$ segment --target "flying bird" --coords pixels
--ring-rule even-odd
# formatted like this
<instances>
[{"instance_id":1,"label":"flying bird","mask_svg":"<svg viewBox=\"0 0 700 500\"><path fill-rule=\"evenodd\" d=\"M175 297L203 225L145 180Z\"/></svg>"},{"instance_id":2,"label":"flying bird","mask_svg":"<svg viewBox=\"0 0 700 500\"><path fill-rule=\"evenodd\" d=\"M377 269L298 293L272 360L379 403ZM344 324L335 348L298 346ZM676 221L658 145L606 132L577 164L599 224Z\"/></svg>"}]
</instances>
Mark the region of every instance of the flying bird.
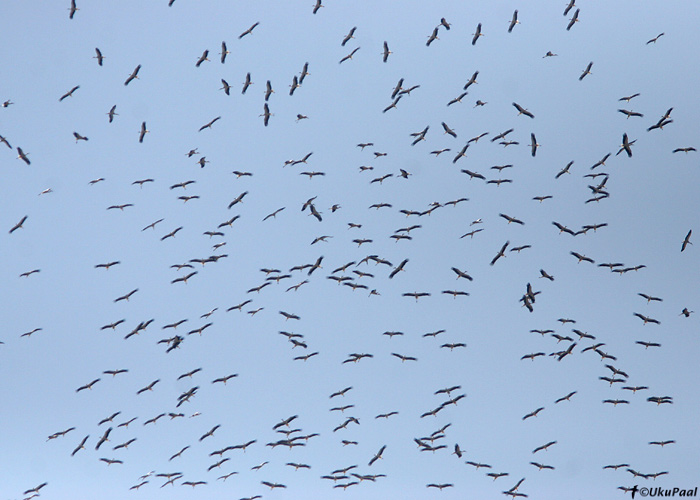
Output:
<instances>
[{"instance_id":1,"label":"flying bird","mask_svg":"<svg viewBox=\"0 0 700 500\"><path fill-rule=\"evenodd\" d=\"M72 97L73 93L78 89L80 88L79 84L78 86L75 86L70 90L64 94L59 98L59 102L60 102L69 97Z\"/></svg>"},{"instance_id":2,"label":"flying bird","mask_svg":"<svg viewBox=\"0 0 700 500\"><path fill-rule=\"evenodd\" d=\"M139 132L139 143L143 143L144 138L146 134L150 132L146 127L146 121L142 122L141 128Z\"/></svg>"},{"instance_id":3,"label":"flying bird","mask_svg":"<svg viewBox=\"0 0 700 500\"><path fill-rule=\"evenodd\" d=\"M23 228L23 225L26 220L27 220L28 216L26 215L22 217L19 222L18 222L9 230L9 234L11 234L18 229Z\"/></svg>"},{"instance_id":4,"label":"flying bird","mask_svg":"<svg viewBox=\"0 0 700 500\"><path fill-rule=\"evenodd\" d=\"M534 157L536 156L537 148L542 145L537 143L537 141L534 133L531 133L531 156Z\"/></svg>"},{"instance_id":5,"label":"flying bird","mask_svg":"<svg viewBox=\"0 0 700 500\"><path fill-rule=\"evenodd\" d=\"M103 64L104 57L102 53L99 48L95 48L96 54L97 55L92 58L96 58L99 66L102 66Z\"/></svg>"},{"instance_id":6,"label":"flying bird","mask_svg":"<svg viewBox=\"0 0 700 500\"><path fill-rule=\"evenodd\" d=\"M494 257L490 263L491 266L493 266L499 258L504 257L505 257L505 251L509 244L509 241L506 241L506 242L502 247L496 256Z\"/></svg>"},{"instance_id":7,"label":"flying bird","mask_svg":"<svg viewBox=\"0 0 700 500\"><path fill-rule=\"evenodd\" d=\"M200 67L201 64L205 61L209 61L208 56L209 51L208 50L204 50L204 51L200 57L198 59L195 64L196 67Z\"/></svg>"},{"instance_id":8,"label":"flying bird","mask_svg":"<svg viewBox=\"0 0 700 500\"><path fill-rule=\"evenodd\" d=\"M577 8L569 22L566 29L568 31L573 27L576 22L579 22L578 17L580 11L581 10ZM566 10L564 16L569 11L567 10ZM573 0L572 0L571 5L573 5Z\"/></svg>"},{"instance_id":9,"label":"flying bird","mask_svg":"<svg viewBox=\"0 0 700 500\"><path fill-rule=\"evenodd\" d=\"M231 52L227 50L227 46L225 41L221 41L221 47L220 58L221 64L224 64L227 55Z\"/></svg>"},{"instance_id":10,"label":"flying bird","mask_svg":"<svg viewBox=\"0 0 700 500\"><path fill-rule=\"evenodd\" d=\"M218 116L206 124L199 128L199 132L207 128L211 128L213 124L217 121L221 119L221 116Z\"/></svg>"},{"instance_id":11,"label":"flying bird","mask_svg":"<svg viewBox=\"0 0 700 500\"><path fill-rule=\"evenodd\" d=\"M533 114L526 109L522 107L522 106L515 102L511 104L519 111L518 115L522 114L531 118L534 118L534 114Z\"/></svg>"},{"instance_id":12,"label":"flying bird","mask_svg":"<svg viewBox=\"0 0 700 500\"><path fill-rule=\"evenodd\" d=\"M133 81L133 80L138 78L138 74L141 68L141 67L140 63L128 77L125 81L124 84L126 86Z\"/></svg>"},{"instance_id":13,"label":"flying bird","mask_svg":"<svg viewBox=\"0 0 700 500\"><path fill-rule=\"evenodd\" d=\"M259 22L255 22L252 26L247 29L247 30L240 34L238 38L240 39L247 35L252 34L253 30L260 24Z\"/></svg>"},{"instance_id":14,"label":"flying bird","mask_svg":"<svg viewBox=\"0 0 700 500\"><path fill-rule=\"evenodd\" d=\"M370 466L374 463L379 459L383 458L383 454L386 448L386 444L379 449L379 450L372 458L367 465Z\"/></svg>"},{"instance_id":15,"label":"flying bird","mask_svg":"<svg viewBox=\"0 0 700 500\"><path fill-rule=\"evenodd\" d=\"M692 235L692 230L693 229L689 230L682 243L681 249L681 253L682 252L686 249L688 245L692 245L692 242L690 241L691 233Z\"/></svg>"},{"instance_id":16,"label":"flying bird","mask_svg":"<svg viewBox=\"0 0 700 500\"><path fill-rule=\"evenodd\" d=\"M592 74L590 70L591 70L593 63L594 62L589 62L587 66L579 78L579 81L581 81L588 75Z\"/></svg>"},{"instance_id":17,"label":"flying bird","mask_svg":"<svg viewBox=\"0 0 700 500\"><path fill-rule=\"evenodd\" d=\"M341 64L345 61L352 59L353 55L360 49L360 47L356 47L351 53L344 57L339 61L339 64Z\"/></svg>"},{"instance_id":18,"label":"flying bird","mask_svg":"<svg viewBox=\"0 0 700 500\"><path fill-rule=\"evenodd\" d=\"M520 22L518 19L518 11L517 8L514 12L508 28L508 33L511 33L514 27L518 24L520 24Z\"/></svg>"},{"instance_id":19,"label":"flying bird","mask_svg":"<svg viewBox=\"0 0 700 500\"><path fill-rule=\"evenodd\" d=\"M384 41L383 46L383 62L386 63L390 54L392 53L389 49L388 45L386 41Z\"/></svg>"},{"instance_id":20,"label":"flying bird","mask_svg":"<svg viewBox=\"0 0 700 500\"><path fill-rule=\"evenodd\" d=\"M632 152L631 147L636 141L636 139L630 142L627 133L624 133L623 136L622 143L620 149L615 155L619 155L623 150L627 153L628 157L632 157Z\"/></svg>"},{"instance_id":21,"label":"flying bird","mask_svg":"<svg viewBox=\"0 0 700 500\"><path fill-rule=\"evenodd\" d=\"M69 17L72 21L77 10L81 10L77 8L75 0L71 0L71 4L69 10Z\"/></svg>"},{"instance_id":22,"label":"flying bird","mask_svg":"<svg viewBox=\"0 0 700 500\"><path fill-rule=\"evenodd\" d=\"M353 27L343 39L341 43L341 46L345 46L346 43L352 39L354 39L354 34L357 28L358 27Z\"/></svg>"},{"instance_id":23,"label":"flying bird","mask_svg":"<svg viewBox=\"0 0 700 500\"><path fill-rule=\"evenodd\" d=\"M471 44L474 46L479 38L479 37L484 36L481 32L482 27L482 23L479 23L473 36Z\"/></svg>"}]
</instances>

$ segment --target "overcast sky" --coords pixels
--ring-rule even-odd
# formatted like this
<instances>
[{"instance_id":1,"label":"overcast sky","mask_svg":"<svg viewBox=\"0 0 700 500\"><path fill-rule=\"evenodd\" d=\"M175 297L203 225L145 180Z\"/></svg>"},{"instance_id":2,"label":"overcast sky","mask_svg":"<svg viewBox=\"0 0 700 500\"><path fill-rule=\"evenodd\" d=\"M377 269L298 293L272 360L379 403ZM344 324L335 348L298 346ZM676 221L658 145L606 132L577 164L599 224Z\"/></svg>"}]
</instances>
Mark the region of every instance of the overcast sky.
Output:
<instances>
[{"instance_id":1,"label":"overcast sky","mask_svg":"<svg viewBox=\"0 0 700 500\"><path fill-rule=\"evenodd\" d=\"M623 498L622 486L698 487L697 376L700 265L694 231L698 231L698 152L698 131L696 2L579 2L564 16L565 2L325 2L316 12L312 1L231 2L220 0L78 1L72 20L69 0L48 3L33 0L0 5L3 76L0 83L0 166L1 322L0 499L28 498L35 487L44 499L205 498L504 498L503 491L540 499Z\"/></svg>"}]
</instances>

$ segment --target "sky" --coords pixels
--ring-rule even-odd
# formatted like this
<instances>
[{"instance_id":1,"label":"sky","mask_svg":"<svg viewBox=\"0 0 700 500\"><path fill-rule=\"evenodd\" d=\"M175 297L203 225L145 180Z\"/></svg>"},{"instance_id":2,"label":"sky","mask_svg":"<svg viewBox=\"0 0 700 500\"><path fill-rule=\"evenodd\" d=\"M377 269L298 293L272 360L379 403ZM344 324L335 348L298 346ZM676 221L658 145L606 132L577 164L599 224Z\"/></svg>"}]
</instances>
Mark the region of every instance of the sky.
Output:
<instances>
[{"instance_id":1,"label":"sky","mask_svg":"<svg viewBox=\"0 0 700 500\"><path fill-rule=\"evenodd\" d=\"M623 488L698 486L697 378L700 259L694 233L700 230L698 152L698 135L697 67L693 62L699 6L691 2L579 2L564 16L565 2L374 2L370 5L327 0L316 11L312 1L78 1L71 19L70 1L2 3L3 78L0 84L0 153L1 357L0 499L137 498L343 498L347 499L502 498L521 494L540 499L624 498Z\"/></svg>"}]
</instances>

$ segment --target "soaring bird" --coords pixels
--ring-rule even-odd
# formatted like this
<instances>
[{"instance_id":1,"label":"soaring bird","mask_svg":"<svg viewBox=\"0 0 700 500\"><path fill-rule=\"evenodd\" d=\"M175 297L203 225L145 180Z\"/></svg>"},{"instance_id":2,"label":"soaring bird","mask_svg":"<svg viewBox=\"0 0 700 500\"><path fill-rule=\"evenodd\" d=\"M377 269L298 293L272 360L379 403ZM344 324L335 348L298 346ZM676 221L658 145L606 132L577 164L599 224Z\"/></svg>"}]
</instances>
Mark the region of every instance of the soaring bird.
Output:
<instances>
[{"instance_id":1,"label":"soaring bird","mask_svg":"<svg viewBox=\"0 0 700 500\"><path fill-rule=\"evenodd\" d=\"M141 67L140 63L128 77L125 81L124 84L126 86L133 81L133 80L138 78L138 74L141 68Z\"/></svg>"},{"instance_id":2,"label":"soaring bird","mask_svg":"<svg viewBox=\"0 0 700 500\"><path fill-rule=\"evenodd\" d=\"M265 103L264 106L264 113L260 116L264 117L264 126L268 127L269 119L272 115L270 112L269 107L267 103Z\"/></svg>"},{"instance_id":3,"label":"soaring bird","mask_svg":"<svg viewBox=\"0 0 700 500\"><path fill-rule=\"evenodd\" d=\"M96 54L97 55L92 58L96 58L99 66L102 66L103 64L104 57L99 48L95 48Z\"/></svg>"},{"instance_id":4,"label":"soaring bird","mask_svg":"<svg viewBox=\"0 0 700 500\"><path fill-rule=\"evenodd\" d=\"M627 133L624 133L623 136L622 143L620 149L615 155L619 155L623 150L627 153L628 157L632 157L632 152L631 147L636 141L636 139L630 142Z\"/></svg>"},{"instance_id":5,"label":"soaring bird","mask_svg":"<svg viewBox=\"0 0 700 500\"><path fill-rule=\"evenodd\" d=\"M534 454L538 452L538 451L545 450L545 451L551 446L557 443L557 441L551 441L546 444L538 447L533 450L532 453Z\"/></svg>"},{"instance_id":6,"label":"soaring bird","mask_svg":"<svg viewBox=\"0 0 700 500\"><path fill-rule=\"evenodd\" d=\"M115 112L116 108L116 105L113 105L110 110L107 114L109 118L109 123L112 123L114 116L115 116L119 115Z\"/></svg>"},{"instance_id":7,"label":"soaring bird","mask_svg":"<svg viewBox=\"0 0 700 500\"><path fill-rule=\"evenodd\" d=\"M244 81L243 85L242 94L245 94L250 85L254 82L251 81L251 75L249 71L246 75L245 81Z\"/></svg>"},{"instance_id":8,"label":"soaring bird","mask_svg":"<svg viewBox=\"0 0 700 500\"><path fill-rule=\"evenodd\" d=\"M354 39L354 34L357 28L358 27L353 27L344 38L341 43L341 46L345 46L346 43L352 39Z\"/></svg>"},{"instance_id":9,"label":"soaring bird","mask_svg":"<svg viewBox=\"0 0 700 500\"><path fill-rule=\"evenodd\" d=\"M475 71L466 84L464 85L463 90L467 90L471 85L478 83L476 80L478 76L479 72L480 71ZM478 137L477 139L476 137L474 142L478 141Z\"/></svg>"},{"instance_id":10,"label":"soaring bird","mask_svg":"<svg viewBox=\"0 0 700 500\"><path fill-rule=\"evenodd\" d=\"M75 14L77 10L81 10L77 8L75 0L71 0L71 4L69 10L69 18L72 19L73 19Z\"/></svg>"},{"instance_id":11,"label":"soaring bird","mask_svg":"<svg viewBox=\"0 0 700 500\"><path fill-rule=\"evenodd\" d=\"M580 9L577 8L569 22L566 29L568 31L573 27L575 23L579 21L578 18L578 14L579 16ZM572 0L571 5L573 5L573 0ZM567 10L564 15L566 15Z\"/></svg>"},{"instance_id":12,"label":"soaring bird","mask_svg":"<svg viewBox=\"0 0 700 500\"><path fill-rule=\"evenodd\" d=\"M87 435L73 451L71 454L71 456L73 456L79 451L82 449L85 449L85 444L87 441L89 437L89 435Z\"/></svg>"},{"instance_id":13,"label":"soaring bird","mask_svg":"<svg viewBox=\"0 0 700 500\"><path fill-rule=\"evenodd\" d=\"M682 243L681 250L682 253L690 243L691 246L692 244L692 242L690 242L690 238L692 233L692 229L690 230L689 230Z\"/></svg>"},{"instance_id":14,"label":"soaring bird","mask_svg":"<svg viewBox=\"0 0 700 500\"><path fill-rule=\"evenodd\" d=\"M490 263L491 266L493 266L499 258L504 257L505 257L505 251L508 245L509 245L509 241L506 241L506 242L502 247L498 253L492 260Z\"/></svg>"},{"instance_id":15,"label":"soaring bird","mask_svg":"<svg viewBox=\"0 0 700 500\"><path fill-rule=\"evenodd\" d=\"M534 114L533 114L526 109L522 107L522 106L515 102L511 104L519 111L518 115L522 114L531 118L534 118Z\"/></svg>"},{"instance_id":16,"label":"soaring bird","mask_svg":"<svg viewBox=\"0 0 700 500\"><path fill-rule=\"evenodd\" d=\"M452 267L451 270L457 274L457 279L462 278L466 279L469 281L473 281L473 279L470 275L463 271L455 267Z\"/></svg>"},{"instance_id":17,"label":"soaring bird","mask_svg":"<svg viewBox=\"0 0 700 500\"><path fill-rule=\"evenodd\" d=\"M112 427L111 427L107 429L103 435L98 441L96 445L95 450L98 450L104 442L109 441L108 437L112 430Z\"/></svg>"},{"instance_id":18,"label":"soaring bird","mask_svg":"<svg viewBox=\"0 0 700 500\"><path fill-rule=\"evenodd\" d=\"M536 156L537 148L542 145L537 143L537 141L534 133L531 133L531 156L534 157Z\"/></svg>"},{"instance_id":19,"label":"soaring bird","mask_svg":"<svg viewBox=\"0 0 700 500\"><path fill-rule=\"evenodd\" d=\"M196 67L200 67L201 64L205 61L209 61L208 56L209 51L208 50L204 50L204 51L200 57L198 59L195 64Z\"/></svg>"},{"instance_id":20,"label":"soaring bird","mask_svg":"<svg viewBox=\"0 0 700 500\"><path fill-rule=\"evenodd\" d=\"M267 80L266 85L266 90L264 95L265 97L265 101L267 102L272 93L274 93L270 80Z\"/></svg>"},{"instance_id":21,"label":"soaring bird","mask_svg":"<svg viewBox=\"0 0 700 500\"><path fill-rule=\"evenodd\" d=\"M408 259L404 259L400 264L393 269L389 276L390 280L391 279L396 276L399 272L404 270L404 267L408 261Z\"/></svg>"},{"instance_id":22,"label":"soaring bird","mask_svg":"<svg viewBox=\"0 0 700 500\"><path fill-rule=\"evenodd\" d=\"M644 324L651 323L655 324L660 325L659 321L653 318L646 316L643 315L639 313L633 313L633 315L641 319L641 321L642 319Z\"/></svg>"},{"instance_id":23,"label":"soaring bird","mask_svg":"<svg viewBox=\"0 0 700 500\"><path fill-rule=\"evenodd\" d=\"M367 465L370 466L379 459L383 458L382 455L386 448L386 444L380 448L380 449L372 458Z\"/></svg>"},{"instance_id":24,"label":"soaring bird","mask_svg":"<svg viewBox=\"0 0 700 500\"><path fill-rule=\"evenodd\" d=\"M647 45L651 43L656 43L657 40L661 37L665 35L664 31L655 37L647 41L646 44Z\"/></svg>"},{"instance_id":25,"label":"soaring bird","mask_svg":"<svg viewBox=\"0 0 700 500\"><path fill-rule=\"evenodd\" d=\"M618 113L619 111L627 116L627 118L634 117L643 117L644 115L640 113L629 110L623 109L618 109Z\"/></svg>"},{"instance_id":26,"label":"soaring bird","mask_svg":"<svg viewBox=\"0 0 700 500\"><path fill-rule=\"evenodd\" d=\"M508 221L509 225L511 223L516 223L522 225L525 223L518 219L507 215L502 213L500 213L499 216L500 216Z\"/></svg>"},{"instance_id":27,"label":"soaring bird","mask_svg":"<svg viewBox=\"0 0 700 500\"><path fill-rule=\"evenodd\" d=\"M11 234L18 229L22 228L25 221L27 220L28 216L26 215L22 217L19 222L18 222L9 230L9 234Z\"/></svg>"},{"instance_id":28,"label":"soaring bird","mask_svg":"<svg viewBox=\"0 0 700 500\"><path fill-rule=\"evenodd\" d=\"M594 62L589 62L587 66L579 78L579 81L582 81L587 75L592 74L590 70L591 70L593 63Z\"/></svg>"},{"instance_id":29,"label":"soaring bird","mask_svg":"<svg viewBox=\"0 0 700 500\"><path fill-rule=\"evenodd\" d=\"M393 53L389 50L388 43L385 41L384 40L383 47L383 54L382 52L383 58L383 62L386 63L390 54Z\"/></svg>"},{"instance_id":30,"label":"soaring bird","mask_svg":"<svg viewBox=\"0 0 700 500\"><path fill-rule=\"evenodd\" d=\"M239 196L229 203L228 208L229 209L230 209L235 205L242 202L243 198L248 194L248 191L242 192Z\"/></svg>"},{"instance_id":31,"label":"soaring bird","mask_svg":"<svg viewBox=\"0 0 700 500\"><path fill-rule=\"evenodd\" d=\"M450 135L455 138L457 137L457 134L444 122L442 122L442 126L445 132L443 133Z\"/></svg>"},{"instance_id":32,"label":"soaring bird","mask_svg":"<svg viewBox=\"0 0 700 500\"><path fill-rule=\"evenodd\" d=\"M220 58L221 64L224 64L227 55L231 52L227 50L227 46L225 41L221 41L221 47Z\"/></svg>"},{"instance_id":33,"label":"soaring bird","mask_svg":"<svg viewBox=\"0 0 700 500\"><path fill-rule=\"evenodd\" d=\"M146 127L146 121L142 122L141 128L139 132L139 143L143 143L144 138L146 134L150 132Z\"/></svg>"},{"instance_id":34,"label":"soaring bird","mask_svg":"<svg viewBox=\"0 0 700 500\"><path fill-rule=\"evenodd\" d=\"M508 28L508 33L511 33L516 24L520 24L520 22L518 19L518 12L517 8L514 12Z\"/></svg>"},{"instance_id":35,"label":"soaring bird","mask_svg":"<svg viewBox=\"0 0 700 500\"><path fill-rule=\"evenodd\" d=\"M473 38L471 44L475 45L480 36L485 36L481 33L482 25L480 22L477 26L475 33L473 34Z\"/></svg>"},{"instance_id":36,"label":"soaring bird","mask_svg":"<svg viewBox=\"0 0 700 500\"><path fill-rule=\"evenodd\" d=\"M219 116L215 118L211 120L211 121L204 125L199 128L199 132L207 128L211 128L214 123L220 119L221 119L221 116Z\"/></svg>"},{"instance_id":37,"label":"soaring bird","mask_svg":"<svg viewBox=\"0 0 700 500\"><path fill-rule=\"evenodd\" d=\"M247 35L252 34L252 31L260 24L259 22L255 22L254 24L242 33L240 34L238 38L240 39Z\"/></svg>"},{"instance_id":38,"label":"soaring bird","mask_svg":"<svg viewBox=\"0 0 700 500\"><path fill-rule=\"evenodd\" d=\"M73 93L78 89L81 87L78 85L76 86L75 86L59 98L59 103L68 97L72 97Z\"/></svg>"},{"instance_id":39,"label":"soaring bird","mask_svg":"<svg viewBox=\"0 0 700 500\"><path fill-rule=\"evenodd\" d=\"M339 61L339 64L341 64L345 61L352 59L353 55L360 49L360 47L356 47L351 53L344 57Z\"/></svg>"},{"instance_id":40,"label":"soaring bird","mask_svg":"<svg viewBox=\"0 0 700 500\"><path fill-rule=\"evenodd\" d=\"M434 41L439 39L437 35L438 33L438 28L436 27L431 34L431 35L428 36L428 39L426 43L426 46L430 46L430 44Z\"/></svg>"}]
</instances>

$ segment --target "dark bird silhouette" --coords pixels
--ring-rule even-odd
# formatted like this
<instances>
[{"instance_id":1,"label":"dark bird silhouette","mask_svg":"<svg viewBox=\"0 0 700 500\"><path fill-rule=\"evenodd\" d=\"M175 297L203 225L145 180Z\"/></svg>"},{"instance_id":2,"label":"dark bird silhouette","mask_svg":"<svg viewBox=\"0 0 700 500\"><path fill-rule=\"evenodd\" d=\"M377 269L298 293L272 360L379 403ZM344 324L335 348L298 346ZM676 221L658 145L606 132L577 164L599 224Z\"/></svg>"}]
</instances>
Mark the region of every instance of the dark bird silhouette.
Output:
<instances>
[{"instance_id":1,"label":"dark bird silhouette","mask_svg":"<svg viewBox=\"0 0 700 500\"><path fill-rule=\"evenodd\" d=\"M522 114L529 117L534 119L534 114L533 114L526 109L521 106L518 103L514 102L511 104L519 111L518 115Z\"/></svg>"},{"instance_id":2,"label":"dark bird silhouette","mask_svg":"<svg viewBox=\"0 0 700 500\"><path fill-rule=\"evenodd\" d=\"M71 0L71 4L69 10L69 17L71 20L73 19L75 14L79 9L77 8L75 0Z\"/></svg>"},{"instance_id":3,"label":"dark bird silhouette","mask_svg":"<svg viewBox=\"0 0 700 500\"><path fill-rule=\"evenodd\" d=\"M231 52L227 50L227 46L225 41L221 41L221 47L220 58L221 64L224 64L227 55ZM226 93L227 93L228 96L228 90Z\"/></svg>"},{"instance_id":4,"label":"dark bird silhouette","mask_svg":"<svg viewBox=\"0 0 700 500\"><path fill-rule=\"evenodd\" d=\"M102 379L98 378L96 379L95 379L89 383L82 386L77 389L76 388L76 393L88 389L86 390L91 390L94 385Z\"/></svg>"},{"instance_id":5,"label":"dark bird silhouette","mask_svg":"<svg viewBox=\"0 0 700 500\"><path fill-rule=\"evenodd\" d=\"M567 26L566 30L568 31L573 27L576 22L579 22L578 17L580 10L581 9L577 9L574 13ZM572 0L571 5L573 5L573 0ZM567 10L564 15L566 15Z\"/></svg>"},{"instance_id":6,"label":"dark bird silhouette","mask_svg":"<svg viewBox=\"0 0 700 500\"><path fill-rule=\"evenodd\" d=\"M112 427L109 427L98 441L96 445L95 450L98 450L104 442L109 441L108 437L112 430Z\"/></svg>"},{"instance_id":7,"label":"dark bird silhouette","mask_svg":"<svg viewBox=\"0 0 700 500\"><path fill-rule=\"evenodd\" d=\"M126 86L133 81L133 80L138 78L138 74L141 68L141 67L140 63L128 77L125 81L124 84Z\"/></svg>"},{"instance_id":8,"label":"dark bird silhouette","mask_svg":"<svg viewBox=\"0 0 700 500\"><path fill-rule=\"evenodd\" d=\"M9 234L11 234L18 229L23 228L23 225L26 220L27 220L28 216L26 215L22 217L19 222L18 222L9 230Z\"/></svg>"},{"instance_id":9,"label":"dark bird silhouette","mask_svg":"<svg viewBox=\"0 0 700 500\"><path fill-rule=\"evenodd\" d=\"M537 453L539 451L545 450L545 452L548 448L557 443L557 441L551 441L544 445L540 446L536 448L532 451L533 454Z\"/></svg>"},{"instance_id":10,"label":"dark bird silhouette","mask_svg":"<svg viewBox=\"0 0 700 500\"><path fill-rule=\"evenodd\" d=\"M632 157L632 153L631 146L637 141L635 140L630 142L627 133L624 133L623 136L622 143L620 149L616 154L616 156L620 154L623 150L627 153L628 157Z\"/></svg>"},{"instance_id":11,"label":"dark bird silhouette","mask_svg":"<svg viewBox=\"0 0 700 500\"><path fill-rule=\"evenodd\" d=\"M655 37L651 39L646 42L646 45L653 43L656 43L659 38L665 35L664 31Z\"/></svg>"},{"instance_id":12,"label":"dark bird silhouette","mask_svg":"<svg viewBox=\"0 0 700 500\"><path fill-rule=\"evenodd\" d=\"M383 454L386 448L386 444L379 449L379 450L372 458L367 465L370 466L374 463L379 459L383 458Z\"/></svg>"},{"instance_id":13,"label":"dark bird silhouette","mask_svg":"<svg viewBox=\"0 0 700 500\"><path fill-rule=\"evenodd\" d=\"M346 43L352 39L354 39L354 34L357 28L358 27L353 27L344 38L341 43L341 46L345 46Z\"/></svg>"},{"instance_id":14,"label":"dark bird silhouette","mask_svg":"<svg viewBox=\"0 0 700 500\"><path fill-rule=\"evenodd\" d=\"M146 121L142 122L141 128L139 134L139 143L143 143L144 138L146 134L150 132L146 127Z\"/></svg>"},{"instance_id":15,"label":"dark bird silhouette","mask_svg":"<svg viewBox=\"0 0 700 500\"><path fill-rule=\"evenodd\" d=\"M689 230L682 243L681 249L681 253L682 252L686 249L688 245L692 245L692 242L690 241L691 233L692 235L692 230L693 229Z\"/></svg>"},{"instance_id":16,"label":"dark bird silhouette","mask_svg":"<svg viewBox=\"0 0 700 500\"><path fill-rule=\"evenodd\" d=\"M128 293L115 299L114 302L118 302L124 300L128 301L131 296L138 291L138 288L136 288Z\"/></svg>"},{"instance_id":17,"label":"dark bird silhouette","mask_svg":"<svg viewBox=\"0 0 700 500\"><path fill-rule=\"evenodd\" d=\"M484 36L481 32L482 26L481 22L477 26L475 33L473 33L473 36L471 44L474 46L479 38L479 37Z\"/></svg>"},{"instance_id":18,"label":"dark bird silhouette","mask_svg":"<svg viewBox=\"0 0 700 500\"><path fill-rule=\"evenodd\" d=\"M639 318L643 321L644 324L650 323L660 325L659 321L653 318L643 315L639 313L633 313L633 315Z\"/></svg>"},{"instance_id":19,"label":"dark bird silhouette","mask_svg":"<svg viewBox=\"0 0 700 500\"><path fill-rule=\"evenodd\" d=\"M408 261L408 259L404 259L399 265L395 267L389 275L390 280L391 279L397 275L400 272L404 270L404 267Z\"/></svg>"},{"instance_id":20,"label":"dark bird silhouette","mask_svg":"<svg viewBox=\"0 0 700 500\"><path fill-rule=\"evenodd\" d=\"M491 266L493 266L499 258L504 257L505 257L505 251L509 244L508 240L502 247L495 257L494 257L490 263Z\"/></svg>"},{"instance_id":21,"label":"dark bird silhouette","mask_svg":"<svg viewBox=\"0 0 700 500\"><path fill-rule=\"evenodd\" d=\"M201 64L205 61L209 61L208 56L209 51L208 50L204 50L204 51L200 57L198 59L195 64L196 67L200 67Z\"/></svg>"},{"instance_id":22,"label":"dark bird silhouette","mask_svg":"<svg viewBox=\"0 0 700 500\"><path fill-rule=\"evenodd\" d=\"M247 35L252 34L253 30L260 24L259 22L255 22L254 24L242 33L240 34L238 38L240 39Z\"/></svg>"},{"instance_id":23,"label":"dark bird silhouette","mask_svg":"<svg viewBox=\"0 0 700 500\"><path fill-rule=\"evenodd\" d=\"M361 48L359 47L357 47L349 54L342 58L339 62L339 64L341 64L346 61L352 59L352 58L356 52Z\"/></svg>"},{"instance_id":24,"label":"dark bird silhouette","mask_svg":"<svg viewBox=\"0 0 700 500\"><path fill-rule=\"evenodd\" d=\"M24 153L24 152L21 147L16 147L18 154L17 159L21 159L23 161L28 165L32 164L28 158L29 153Z\"/></svg>"},{"instance_id":25,"label":"dark bird silhouette","mask_svg":"<svg viewBox=\"0 0 700 500\"><path fill-rule=\"evenodd\" d=\"M70 90L64 94L59 98L59 103L68 97L72 97L73 93L78 89L80 88L79 84L78 86L75 86Z\"/></svg>"},{"instance_id":26,"label":"dark bird silhouette","mask_svg":"<svg viewBox=\"0 0 700 500\"><path fill-rule=\"evenodd\" d=\"M89 435L87 435L73 451L71 454L71 456L73 456L79 451L82 449L85 449L85 444L87 441L89 437Z\"/></svg>"},{"instance_id":27,"label":"dark bird silhouette","mask_svg":"<svg viewBox=\"0 0 700 500\"><path fill-rule=\"evenodd\" d=\"M206 124L199 128L199 132L200 132L206 128L211 128L213 124L217 121L221 119L221 116L218 116Z\"/></svg>"},{"instance_id":28,"label":"dark bird silhouette","mask_svg":"<svg viewBox=\"0 0 700 500\"><path fill-rule=\"evenodd\" d=\"M541 145L539 144L538 144L534 133L531 133L531 156L534 157L536 156L537 148Z\"/></svg>"},{"instance_id":29,"label":"dark bird silhouette","mask_svg":"<svg viewBox=\"0 0 700 500\"><path fill-rule=\"evenodd\" d=\"M517 8L514 12L508 28L508 33L511 33L514 27L518 24L520 24L520 22L518 19L518 11Z\"/></svg>"},{"instance_id":30,"label":"dark bird silhouette","mask_svg":"<svg viewBox=\"0 0 700 500\"><path fill-rule=\"evenodd\" d=\"M437 35L438 35L438 28L436 27L431 34L431 35L428 36L428 39L426 43L426 46L430 46L434 41L439 39Z\"/></svg>"},{"instance_id":31,"label":"dark bird silhouette","mask_svg":"<svg viewBox=\"0 0 700 500\"><path fill-rule=\"evenodd\" d=\"M442 122L442 126L445 132L443 133L448 134L455 138L457 137L457 134L444 122Z\"/></svg>"}]
</instances>

